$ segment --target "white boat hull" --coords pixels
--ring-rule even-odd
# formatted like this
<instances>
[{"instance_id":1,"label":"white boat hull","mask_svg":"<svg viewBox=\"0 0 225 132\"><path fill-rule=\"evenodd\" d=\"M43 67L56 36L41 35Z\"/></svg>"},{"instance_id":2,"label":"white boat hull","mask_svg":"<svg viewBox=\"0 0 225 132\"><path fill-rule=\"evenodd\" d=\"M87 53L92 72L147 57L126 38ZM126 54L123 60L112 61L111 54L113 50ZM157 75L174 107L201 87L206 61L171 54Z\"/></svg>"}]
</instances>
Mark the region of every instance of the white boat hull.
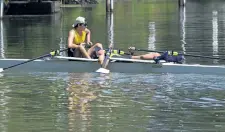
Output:
<instances>
[{"instance_id":1,"label":"white boat hull","mask_svg":"<svg viewBox=\"0 0 225 132\"><path fill-rule=\"evenodd\" d=\"M113 58L112 62L109 63L108 69L112 72L127 73L168 73L191 74L208 74L225 75L225 66L215 66L205 65L191 64L193 65L187 64L180 64L166 63L156 64L155 65L153 61L141 60L137 60L118 58ZM94 72L100 68L100 64L98 63L96 59L73 58L69 57L64 57L56 56L55 58L48 60L37 60L24 64L5 70L4 72L79 72L77 73L82 72L80 73L87 72ZM5 68L22 62L29 60L27 59L0 59L0 66L1 68ZM68 61L68 59L72 59L75 61ZM116 62L119 60L124 62Z\"/></svg>"}]
</instances>

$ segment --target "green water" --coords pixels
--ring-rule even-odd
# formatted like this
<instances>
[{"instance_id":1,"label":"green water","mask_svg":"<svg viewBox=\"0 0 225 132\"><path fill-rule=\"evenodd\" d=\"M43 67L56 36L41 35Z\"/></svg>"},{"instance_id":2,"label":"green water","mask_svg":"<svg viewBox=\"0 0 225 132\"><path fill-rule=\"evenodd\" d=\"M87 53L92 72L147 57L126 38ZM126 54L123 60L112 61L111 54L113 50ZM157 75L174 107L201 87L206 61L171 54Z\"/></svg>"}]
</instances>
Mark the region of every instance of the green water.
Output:
<instances>
[{"instance_id":1,"label":"green water","mask_svg":"<svg viewBox=\"0 0 225 132\"><path fill-rule=\"evenodd\" d=\"M207 132L224 131L225 119L224 76L211 76L191 74L128 74L112 73L108 75L100 75L96 73L38 73L7 73L1 74L0 81L0 132L7 132L106 132L145 132L149 131L160 132L171 132L173 131L192 132L202 131ZM225 3L222 1L205 1L187 0L187 4L185 8L179 8L176 0L170 0L150 1L138 0L136 1L117 1L114 5L114 13L110 15L105 13L105 4L101 3L91 8L62 8L60 13L44 16L17 16L4 18L1 22L1 35L0 48L1 58L32 58L43 54L55 49L63 48L66 46L68 31L70 30L75 18L80 15L86 17L88 21L88 26L92 31L92 42L101 42L106 48L110 42L114 43L114 46L125 50L130 46L155 50L173 50L182 51L189 54L194 54L224 57L224 40L225 18L224 9ZM224 64L224 62L216 60L186 57L186 63L217 64ZM108 17L113 17L111 29L109 27L110 23Z\"/></svg>"},{"instance_id":2,"label":"green water","mask_svg":"<svg viewBox=\"0 0 225 132\"><path fill-rule=\"evenodd\" d=\"M50 132L57 131L98 131L102 132L107 131L195 131L224 131L224 86L224 78L219 76L184 75L159 75L149 74L141 75L111 74L103 77L93 73L80 74L72 73L68 74L36 73L35 75L29 74L6 75L0 79L1 83L1 116L0 127L2 131L46 131ZM221 82L216 84L214 82Z\"/></svg>"}]
</instances>

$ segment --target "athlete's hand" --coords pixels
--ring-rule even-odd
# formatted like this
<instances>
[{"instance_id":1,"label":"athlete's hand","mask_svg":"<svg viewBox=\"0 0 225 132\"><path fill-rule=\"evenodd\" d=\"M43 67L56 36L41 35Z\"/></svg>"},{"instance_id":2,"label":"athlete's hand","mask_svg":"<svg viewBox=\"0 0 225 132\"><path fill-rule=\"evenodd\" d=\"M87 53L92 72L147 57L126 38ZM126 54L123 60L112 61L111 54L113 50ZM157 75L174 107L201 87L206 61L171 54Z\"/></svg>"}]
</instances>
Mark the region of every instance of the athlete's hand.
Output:
<instances>
[{"instance_id":1,"label":"athlete's hand","mask_svg":"<svg viewBox=\"0 0 225 132\"><path fill-rule=\"evenodd\" d=\"M92 46L94 44L91 42L89 42L88 45Z\"/></svg>"},{"instance_id":2,"label":"athlete's hand","mask_svg":"<svg viewBox=\"0 0 225 132\"><path fill-rule=\"evenodd\" d=\"M86 43L80 43L79 47L80 46L81 46L85 47Z\"/></svg>"}]
</instances>

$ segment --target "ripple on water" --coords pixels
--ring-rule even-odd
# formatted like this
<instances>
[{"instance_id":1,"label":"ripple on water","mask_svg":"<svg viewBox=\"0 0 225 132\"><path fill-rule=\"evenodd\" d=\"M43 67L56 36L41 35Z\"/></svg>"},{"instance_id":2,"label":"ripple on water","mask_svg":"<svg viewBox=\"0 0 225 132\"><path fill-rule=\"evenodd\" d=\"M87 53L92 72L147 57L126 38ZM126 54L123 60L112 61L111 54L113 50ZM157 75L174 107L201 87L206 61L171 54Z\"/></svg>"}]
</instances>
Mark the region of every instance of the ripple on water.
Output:
<instances>
[{"instance_id":1,"label":"ripple on water","mask_svg":"<svg viewBox=\"0 0 225 132\"><path fill-rule=\"evenodd\" d=\"M221 76L206 76L191 74L126 74L114 73L107 75L101 75L93 73L86 73L82 74L74 73L32 73L19 75L5 74L4 78L0 78L0 87L2 115L2 119L1 123L14 122L18 127L30 125L29 129L38 129L37 125L43 126L43 129L51 126L53 121L57 120L54 130L65 129L67 125L72 130L90 129L93 127L98 128L103 128L102 131L117 128L118 131L122 131L124 126L128 129L156 131L169 131L173 130L177 131L205 130L214 128L223 129L225 116L224 105L225 101L224 96L224 89L225 79ZM12 121L8 118L9 115L17 120ZM28 124L22 121L29 120ZM23 127L23 131L29 130ZM22 116L23 111L27 114Z\"/></svg>"}]
</instances>

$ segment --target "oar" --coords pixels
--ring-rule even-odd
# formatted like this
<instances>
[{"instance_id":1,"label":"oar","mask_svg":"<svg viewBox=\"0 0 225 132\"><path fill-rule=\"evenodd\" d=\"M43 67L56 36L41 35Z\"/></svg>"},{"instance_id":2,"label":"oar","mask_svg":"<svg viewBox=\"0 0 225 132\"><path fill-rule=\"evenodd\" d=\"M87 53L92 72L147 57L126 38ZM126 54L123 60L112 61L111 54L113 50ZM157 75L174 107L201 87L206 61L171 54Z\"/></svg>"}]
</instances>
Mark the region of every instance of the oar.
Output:
<instances>
[{"instance_id":1,"label":"oar","mask_svg":"<svg viewBox=\"0 0 225 132\"><path fill-rule=\"evenodd\" d=\"M5 68L0 68L0 72L2 72L8 69L10 69L17 66L30 62L34 61L35 60L50 56L54 56L60 53L61 52L65 51L66 50L68 49L63 49L61 50L57 50L53 51L48 54L43 55L29 60L16 64Z\"/></svg>"},{"instance_id":2,"label":"oar","mask_svg":"<svg viewBox=\"0 0 225 132\"><path fill-rule=\"evenodd\" d=\"M110 72L107 68L107 67L109 63L112 50L112 43L109 47L109 49L108 49L105 57L102 65L101 68L100 68L97 70L95 71L101 73L105 73L106 74Z\"/></svg>"},{"instance_id":3,"label":"oar","mask_svg":"<svg viewBox=\"0 0 225 132\"><path fill-rule=\"evenodd\" d=\"M224 58L215 57L209 56L198 55L188 54L183 54L181 55L187 56L196 57L205 58L214 59L225 60ZM131 50L139 51L152 52L164 53L166 51L159 51L153 50L139 49L135 49L137 48Z\"/></svg>"}]
</instances>

